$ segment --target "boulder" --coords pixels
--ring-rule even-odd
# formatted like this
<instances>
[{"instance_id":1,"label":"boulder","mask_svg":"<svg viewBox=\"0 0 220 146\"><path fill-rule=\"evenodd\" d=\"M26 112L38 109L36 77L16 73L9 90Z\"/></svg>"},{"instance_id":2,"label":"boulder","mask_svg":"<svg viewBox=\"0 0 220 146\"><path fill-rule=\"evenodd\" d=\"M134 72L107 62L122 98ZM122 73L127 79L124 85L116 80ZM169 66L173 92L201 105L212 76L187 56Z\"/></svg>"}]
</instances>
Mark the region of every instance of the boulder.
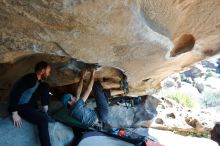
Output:
<instances>
[{"instance_id":1,"label":"boulder","mask_svg":"<svg viewBox=\"0 0 220 146\"><path fill-rule=\"evenodd\" d=\"M211 133L211 139L217 142L218 142L219 146L220 144L220 124L218 121L218 124L217 122L213 128L210 133Z\"/></svg>"},{"instance_id":2,"label":"boulder","mask_svg":"<svg viewBox=\"0 0 220 146\"><path fill-rule=\"evenodd\" d=\"M219 145L215 142L211 140L206 138L202 138L187 136L182 136L174 133L170 131L166 131L158 130L150 128L148 134L149 132L149 135L154 137L155 138L162 144L166 146L187 146L185 145L192 146L217 146Z\"/></svg>"},{"instance_id":3,"label":"boulder","mask_svg":"<svg viewBox=\"0 0 220 146\"><path fill-rule=\"evenodd\" d=\"M127 107L122 105L114 104L110 106L109 107L109 124L113 127L121 128L140 127L150 127L151 124L154 118L157 114L157 107L161 101L156 98L152 96L145 96L147 97L145 100L143 105L141 104L136 105L133 107ZM92 101L91 99L91 101L87 103L87 107L94 109L96 106L95 101Z\"/></svg>"},{"instance_id":4,"label":"boulder","mask_svg":"<svg viewBox=\"0 0 220 146\"><path fill-rule=\"evenodd\" d=\"M129 108L122 106L117 105L111 106L110 105L109 112L109 121L113 128L114 127L122 128L129 127L150 127L151 124L154 118L157 114L156 108L159 103L159 100L154 97L150 96L149 95L144 105L138 105L132 108L129 107Z\"/></svg>"},{"instance_id":5,"label":"boulder","mask_svg":"<svg viewBox=\"0 0 220 146\"><path fill-rule=\"evenodd\" d=\"M96 76L96 78L108 77L120 79L122 74L127 76L131 95L144 95L160 88L160 82L165 78L171 74L185 69L194 63L215 55L220 51L219 42L220 22L218 22L220 9L218 0L207 1L199 0L192 1L158 0L153 1L147 0L128 0L124 1L100 0L56 0L52 1L46 0L33 1L23 0L4 0L0 2L0 71L1 75L0 80L0 89L7 92L10 88L14 81L26 73L33 71L33 66L37 61L46 60L52 64L54 71L49 81L52 86L62 86L78 82L78 70L81 63L98 63L103 67ZM5 98L5 94L0 97ZM203 20L207 20L205 24Z\"/></svg>"},{"instance_id":6,"label":"boulder","mask_svg":"<svg viewBox=\"0 0 220 146\"><path fill-rule=\"evenodd\" d=\"M211 114L211 113L212 112L199 109L189 109L177 103L172 100L167 98L165 99L163 98L157 108L158 113L156 117L154 119L151 125L151 127L158 129L167 130L174 130L178 129L178 131L184 131L182 132L191 131L197 131L198 133L203 132L205 133L213 127L213 123L214 123L216 116Z\"/></svg>"},{"instance_id":7,"label":"boulder","mask_svg":"<svg viewBox=\"0 0 220 146\"><path fill-rule=\"evenodd\" d=\"M203 60L205 61L201 61L202 66L205 68L211 69L212 70L216 70L217 66L217 64L209 61L207 60Z\"/></svg>"},{"instance_id":8,"label":"boulder","mask_svg":"<svg viewBox=\"0 0 220 146\"><path fill-rule=\"evenodd\" d=\"M207 146L218 146L218 144L210 139L206 138L201 138L190 136L184 136L176 134L173 132L169 131L159 130L151 128L131 128L132 131L144 136L148 136L151 139L153 139L157 141L161 144L167 146L187 146L185 145L194 146L198 146L202 145Z\"/></svg>"},{"instance_id":9,"label":"boulder","mask_svg":"<svg viewBox=\"0 0 220 146\"><path fill-rule=\"evenodd\" d=\"M184 72L184 75L187 77L191 77L193 79L200 76L202 72L199 68L195 67L192 67L191 69Z\"/></svg>"},{"instance_id":10,"label":"boulder","mask_svg":"<svg viewBox=\"0 0 220 146\"><path fill-rule=\"evenodd\" d=\"M0 120L0 145L5 146L40 146L38 135L37 127L24 120L21 128L16 128L14 127L11 119L10 118L6 118ZM49 126L49 132L52 146L67 146L71 144L74 138L74 135L72 129L63 125L63 124L57 122L55 123L50 123Z\"/></svg>"},{"instance_id":11,"label":"boulder","mask_svg":"<svg viewBox=\"0 0 220 146\"><path fill-rule=\"evenodd\" d=\"M174 87L174 88L178 86L176 82L173 78L168 78L164 80L161 82L161 87L164 89Z\"/></svg>"}]
</instances>

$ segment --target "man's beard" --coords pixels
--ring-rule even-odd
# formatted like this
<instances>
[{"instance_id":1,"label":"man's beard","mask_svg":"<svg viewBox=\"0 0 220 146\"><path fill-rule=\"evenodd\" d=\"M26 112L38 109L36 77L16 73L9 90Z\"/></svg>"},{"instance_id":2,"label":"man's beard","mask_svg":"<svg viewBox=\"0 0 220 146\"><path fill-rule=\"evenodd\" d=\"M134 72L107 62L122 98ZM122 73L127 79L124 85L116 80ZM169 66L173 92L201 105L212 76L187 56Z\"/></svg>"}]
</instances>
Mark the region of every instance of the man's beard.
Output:
<instances>
[{"instance_id":1,"label":"man's beard","mask_svg":"<svg viewBox=\"0 0 220 146\"><path fill-rule=\"evenodd\" d=\"M47 81L47 76L46 75L42 75L41 78L41 80L45 81L46 79Z\"/></svg>"}]
</instances>

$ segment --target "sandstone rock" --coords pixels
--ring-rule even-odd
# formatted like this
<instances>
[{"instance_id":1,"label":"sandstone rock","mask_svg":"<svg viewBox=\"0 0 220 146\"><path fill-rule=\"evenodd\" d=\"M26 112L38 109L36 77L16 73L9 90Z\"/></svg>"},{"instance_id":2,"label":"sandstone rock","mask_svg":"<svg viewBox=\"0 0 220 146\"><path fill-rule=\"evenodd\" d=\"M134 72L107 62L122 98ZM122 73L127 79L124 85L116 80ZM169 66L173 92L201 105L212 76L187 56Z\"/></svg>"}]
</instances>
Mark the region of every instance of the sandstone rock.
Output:
<instances>
[{"instance_id":1,"label":"sandstone rock","mask_svg":"<svg viewBox=\"0 0 220 146\"><path fill-rule=\"evenodd\" d=\"M168 118L172 118L175 119L176 118L174 113L170 113L166 114L167 119Z\"/></svg>"},{"instance_id":2,"label":"sandstone rock","mask_svg":"<svg viewBox=\"0 0 220 146\"><path fill-rule=\"evenodd\" d=\"M21 146L19 145L26 146L40 146L38 135L37 128L31 124L23 120L23 124L21 128L15 128L10 118L6 118L2 120L1 119L0 130L0 145L5 146ZM63 125L63 124L57 122L55 123L50 123L49 126L49 131L50 135L51 143L53 146L66 146L70 144L71 144L72 140L73 140L74 136L72 129Z\"/></svg>"},{"instance_id":3,"label":"sandstone rock","mask_svg":"<svg viewBox=\"0 0 220 146\"><path fill-rule=\"evenodd\" d=\"M168 146L187 146L185 145L194 146L198 146L202 145L207 146L217 146L219 145L215 142L209 139L205 138L200 138L188 136L183 136L175 134L172 132L168 131L164 131L152 129L150 128L148 133L155 138L162 144Z\"/></svg>"},{"instance_id":4,"label":"sandstone rock","mask_svg":"<svg viewBox=\"0 0 220 146\"><path fill-rule=\"evenodd\" d=\"M162 88L166 88L177 87L178 86L175 80L171 78L168 78L166 79L161 82L161 86Z\"/></svg>"},{"instance_id":5,"label":"sandstone rock","mask_svg":"<svg viewBox=\"0 0 220 146\"><path fill-rule=\"evenodd\" d=\"M212 146L217 146L219 145L215 142L207 138L201 138L189 136L183 136L176 134L175 133L170 131L158 130L151 128L139 128L133 129L132 127L132 131L144 136L148 136L153 139L157 140L160 144L162 144L166 146L184 146L186 145L195 146L199 145L198 146L202 145L207 146L205 145Z\"/></svg>"},{"instance_id":6,"label":"sandstone rock","mask_svg":"<svg viewBox=\"0 0 220 146\"><path fill-rule=\"evenodd\" d=\"M194 128L199 130L200 129L202 128L201 122L200 124L197 119L190 117L186 117L185 120L187 123L188 124Z\"/></svg>"},{"instance_id":7,"label":"sandstone rock","mask_svg":"<svg viewBox=\"0 0 220 146\"><path fill-rule=\"evenodd\" d=\"M182 131L184 132L189 131L206 132L212 128L213 126L214 121L216 120L216 116L209 111L202 110L198 109L190 109L186 108L171 100L166 98L167 99L163 99L159 106L157 108L158 114L153 121L151 127L158 129L165 130L174 130L178 129L178 131Z\"/></svg>"},{"instance_id":8,"label":"sandstone rock","mask_svg":"<svg viewBox=\"0 0 220 146\"><path fill-rule=\"evenodd\" d=\"M220 30L218 18L219 18L219 0L207 1L197 0L193 1L157 0L153 1L147 0L130 0L122 1L102 0L94 1L90 0L86 1L56 0L52 2L47 0L32 1L22 0L4 0L0 2L0 24L1 28L0 33L0 72L2 75L0 78L0 88L7 90L11 87L12 83L23 74L31 71L32 65L38 61L44 59L52 63L55 71L50 80L51 86L62 86L78 82L78 77L76 73L72 74L70 67L63 70L64 65L71 64L71 59L75 59L87 63L98 63L106 67L111 67L110 71L101 70L97 78L104 74L105 76L114 78L115 77L120 78L122 73L128 75L129 87L132 95L143 95L155 89L160 88L160 83L164 78L173 73L182 70L198 61L202 60L219 52L219 34ZM172 48L174 48L176 57L168 58ZM188 46L189 50L184 50ZM181 44L187 44L186 46Z\"/></svg>"},{"instance_id":9,"label":"sandstone rock","mask_svg":"<svg viewBox=\"0 0 220 146\"><path fill-rule=\"evenodd\" d=\"M174 48L171 50L170 55L172 57L174 57L182 53L184 53L192 50L194 46L195 42L195 39L193 35L189 34L184 34L174 40Z\"/></svg>"},{"instance_id":10,"label":"sandstone rock","mask_svg":"<svg viewBox=\"0 0 220 146\"><path fill-rule=\"evenodd\" d=\"M214 72L216 71L209 69L214 66L210 65L205 66L199 63L195 65L195 67L184 72L179 74L182 76L184 74L192 79L191 83L186 83L185 79L181 77L181 81L180 79L181 86L180 88L173 86L169 87L163 86L163 82L164 84L168 80L172 79L174 85L177 81L171 76L164 80L161 84L162 89L156 94L153 96L161 97L161 102L157 109L158 113L156 120L152 123L152 127L159 129L173 130L177 129L180 131L187 131L198 132L198 133L202 132L207 133L207 131L211 130L215 121L219 119L218 114L219 108L219 101L218 99L219 95L219 91L217 91L218 84L219 80L219 76ZM188 96L188 98L191 98L193 103L196 103L194 108L186 108L180 105L176 102L168 98L166 98L173 94L174 98L176 92L178 97L183 93L184 96ZM217 57L207 61L214 63L218 62ZM173 76L178 76L177 74ZM169 118L174 117L176 118Z\"/></svg>"},{"instance_id":11,"label":"sandstone rock","mask_svg":"<svg viewBox=\"0 0 220 146\"><path fill-rule=\"evenodd\" d=\"M158 117L155 121L155 123L163 125L164 123L163 119L159 118Z\"/></svg>"},{"instance_id":12,"label":"sandstone rock","mask_svg":"<svg viewBox=\"0 0 220 146\"><path fill-rule=\"evenodd\" d=\"M162 97L161 99L162 101L160 105L162 105L161 109L171 108L175 106L176 102L174 100L165 98L166 97ZM159 107L160 107L160 106L159 105Z\"/></svg>"}]
</instances>

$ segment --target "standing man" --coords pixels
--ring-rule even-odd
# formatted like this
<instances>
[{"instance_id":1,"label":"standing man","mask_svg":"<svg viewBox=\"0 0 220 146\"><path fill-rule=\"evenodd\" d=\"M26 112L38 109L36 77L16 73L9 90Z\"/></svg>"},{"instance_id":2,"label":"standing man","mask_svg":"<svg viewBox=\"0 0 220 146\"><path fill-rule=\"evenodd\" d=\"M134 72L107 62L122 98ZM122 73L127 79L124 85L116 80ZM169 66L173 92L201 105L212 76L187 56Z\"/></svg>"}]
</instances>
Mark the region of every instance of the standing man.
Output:
<instances>
[{"instance_id":1,"label":"standing man","mask_svg":"<svg viewBox=\"0 0 220 146\"><path fill-rule=\"evenodd\" d=\"M49 97L49 87L47 83L42 81L44 80L50 75L51 69L51 65L46 62L42 61L35 65L35 72L33 73L27 74L25 75L15 83L10 93L9 111L12 116L13 121L15 127L21 127L22 123L22 118L31 123L37 125L41 146L51 146L49 135L48 126L48 116L47 116ZM37 101L40 97L41 99L41 103L43 107L43 112L40 111L36 109Z\"/></svg>"}]
</instances>

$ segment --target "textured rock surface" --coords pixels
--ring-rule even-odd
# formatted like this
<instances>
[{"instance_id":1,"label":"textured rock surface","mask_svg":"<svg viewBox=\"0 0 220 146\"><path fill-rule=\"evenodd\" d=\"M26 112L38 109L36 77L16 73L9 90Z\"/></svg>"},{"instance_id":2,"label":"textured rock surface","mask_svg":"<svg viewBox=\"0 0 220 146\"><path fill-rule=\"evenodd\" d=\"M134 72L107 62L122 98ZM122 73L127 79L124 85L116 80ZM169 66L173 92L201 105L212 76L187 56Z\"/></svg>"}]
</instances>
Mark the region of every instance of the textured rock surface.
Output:
<instances>
[{"instance_id":1,"label":"textured rock surface","mask_svg":"<svg viewBox=\"0 0 220 146\"><path fill-rule=\"evenodd\" d=\"M163 99L161 103L157 108L158 114L155 118L155 119L152 123L151 127L153 127L158 129L175 131L176 130L181 132L181 130L183 134L189 132L206 133L211 130L214 125L215 119L216 118L214 114L204 110L193 109L189 109L184 107L169 99Z\"/></svg>"},{"instance_id":2,"label":"textured rock surface","mask_svg":"<svg viewBox=\"0 0 220 146\"><path fill-rule=\"evenodd\" d=\"M150 135L156 138L160 143L165 145L166 146L183 146L187 145L196 146L207 146L205 145L212 146L218 146L218 144L210 139L205 138L201 138L188 136L187 137L175 134L175 133L168 131L164 131L152 129L149 129L149 135Z\"/></svg>"},{"instance_id":3,"label":"textured rock surface","mask_svg":"<svg viewBox=\"0 0 220 146\"><path fill-rule=\"evenodd\" d=\"M154 118L157 114L157 113L156 109L160 101L153 97L149 97L144 106L142 106L140 105L133 108L128 108L121 106L114 106L110 107L110 116L109 114L110 120L110 124L114 127L123 127L121 128L128 127L142 127L140 126L146 127L150 127L151 124Z\"/></svg>"},{"instance_id":4,"label":"textured rock surface","mask_svg":"<svg viewBox=\"0 0 220 146\"><path fill-rule=\"evenodd\" d=\"M154 118L157 114L156 108L160 102L159 100L152 96L147 96L147 98L144 104L145 105L142 105L140 104L133 107L128 107L121 105L116 104L109 106L109 123L112 127L121 128L140 127L150 127L151 123L152 123ZM88 108L94 109L96 106L95 102L88 102L87 105Z\"/></svg>"},{"instance_id":5,"label":"textured rock surface","mask_svg":"<svg viewBox=\"0 0 220 146\"><path fill-rule=\"evenodd\" d=\"M14 127L12 122L11 119L7 118L3 119L0 119L0 145L5 146L40 146L38 135L37 128L31 124L23 120L23 124L21 128L16 128ZM53 123L49 124L49 131L50 135L51 143L53 146L64 146L69 145L72 141L74 137L74 135L72 129L63 125L64 124L59 123L55 122L57 123Z\"/></svg>"},{"instance_id":6,"label":"textured rock surface","mask_svg":"<svg viewBox=\"0 0 220 146\"><path fill-rule=\"evenodd\" d=\"M157 107L158 115L152 125L154 127L161 129L166 129L187 132L191 131L201 133L205 133L207 135L214 125L214 123L220 119L218 112L219 112L219 91L220 77L217 69L219 58L212 58L212 59L199 63L191 69L178 74L178 73L170 76L161 82L162 90L153 96L161 98L163 96L161 104Z\"/></svg>"},{"instance_id":7,"label":"textured rock surface","mask_svg":"<svg viewBox=\"0 0 220 146\"><path fill-rule=\"evenodd\" d=\"M1 0L0 5L0 60L1 66L0 89L9 88L14 78L18 78L22 74L31 70L29 66L34 64L38 60L46 59L52 62L57 72L53 74L51 81L52 85L56 84L63 85L77 82L72 78L76 76L58 68L69 62L69 58L59 57L64 56L75 58L90 63L99 63L104 66L114 67L108 71L102 70L100 76L105 72L105 76L112 77L120 77L121 73L118 68L125 71L129 81L131 94L144 94L145 90L159 88L161 80L172 73L180 70L200 60L218 53L220 49L220 38L219 34L220 30L220 0L207 1L201 0L188 0L184 1L180 0L127 0L123 1L113 0L56 0L52 1L48 0L31 1L27 0ZM176 56L170 58L168 56Z\"/></svg>"},{"instance_id":8,"label":"textured rock surface","mask_svg":"<svg viewBox=\"0 0 220 146\"><path fill-rule=\"evenodd\" d=\"M164 145L167 146L184 146L188 145L193 146L218 146L218 144L210 139L204 138L190 137L192 136L185 137L174 133L169 131L156 130L151 128L147 129L148 128L139 128L135 129L128 129L130 130L144 136L149 136L154 139L158 141L159 143ZM80 146L87 146L88 144L89 143L94 145L103 144L107 146L113 146L118 145L122 146L127 145L125 146L130 146L130 145L123 142L118 142L120 141L111 138L111 139L104 137L99 136L102 138L94 137L85 138L85 139L81 141ZM110 143L105 143L105 142L109 142Z\"/></svg>"}]
</instances>

